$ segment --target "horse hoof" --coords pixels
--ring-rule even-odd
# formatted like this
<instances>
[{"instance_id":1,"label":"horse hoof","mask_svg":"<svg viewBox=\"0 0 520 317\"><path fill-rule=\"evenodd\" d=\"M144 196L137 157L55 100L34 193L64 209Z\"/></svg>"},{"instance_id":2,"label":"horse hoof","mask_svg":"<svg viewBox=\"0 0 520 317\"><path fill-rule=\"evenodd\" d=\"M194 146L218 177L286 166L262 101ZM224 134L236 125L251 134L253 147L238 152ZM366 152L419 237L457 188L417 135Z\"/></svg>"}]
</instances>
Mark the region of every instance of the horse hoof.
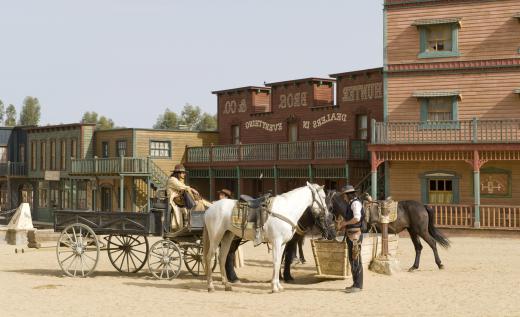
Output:
<instances>
[{"instance_id":1,"label":"horse hoof","mask_svg":"<svg viewBox=\"0 0 520 317\"><path fill-rule=\"evenodd\" d=\"M276 290L274 289L270 292L274 294L275 293L279 293L279 290Z\"/></svg>"},{"instance_id":2,"label":"horse hoof","mask_svg":"<svg viewBox=\"0 0 520 317\"><path fill-rule=\"evenodd\" d=\"M418 269L419 268L417 268L413 266L409 268L408 272L413 272Z\"/></svg>"},{"instance_id":3,"label":"horse hoof","mask_svg":"<svg viewBox=\"0 0 520 317\"><path fill-rule=\"evenodd\" d=\"M232 286L228 285L225 286L225 291L232 291Z\"/></svg>"},{"instance_id":4,"label":"horse hoof","mask_svg":"<svg viewBox=\"0 0 520 317\"><path fill-rule=\"evenodd\" d=\"M208 293L212 293L216 291L215 290L214 288L208 288Z\"/></svg>"},{"instance_id":5,"label":"horse hoof","mask_svg":"<svg viewBox=\"0 0 520 317\"><path fill-rule=\"evenodd\" d=\"M437 266L440 268L438 269L443 270L445 268L443 264L441 264Z\"/></svg>"}]
</instances>

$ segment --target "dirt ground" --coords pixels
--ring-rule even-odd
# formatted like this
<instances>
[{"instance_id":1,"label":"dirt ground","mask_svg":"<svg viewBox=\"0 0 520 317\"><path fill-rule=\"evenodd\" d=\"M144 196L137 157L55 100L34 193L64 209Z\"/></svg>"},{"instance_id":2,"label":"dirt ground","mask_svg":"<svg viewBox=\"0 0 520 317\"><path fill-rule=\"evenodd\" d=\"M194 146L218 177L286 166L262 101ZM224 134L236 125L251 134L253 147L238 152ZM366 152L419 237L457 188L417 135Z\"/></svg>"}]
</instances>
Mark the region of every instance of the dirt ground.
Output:
<instances>
[{"instance_id":1,"label":"dirt ground","mask_svg":"<svg viewBox=\"0 0 520 317\"><path fill-rule=\"evenodd\" d=\"M174 281L159 281L153 279L146 269L136 275L126 275L116 272L109 262L106 252L102 254L95 275L86 279L64 277L59 268L53 246L37 250L31 249L23 254L15 254L13 246L0 245L0 316L225 316L317 316L322 317L336 315L381 316L520 316L520 239L514 236L502 237L477 236L465 237L455 235L451 237L452 247L448 250L440 250L440 256L447 269L440 271L436 268L431 250L426 246L423 253L420 270L413 273L405 272L414 260L414 252L411 241L406 237L401 237L398 255L403 271L393 276L384 276L365 271L365 286L363 292L354 294L343 293L344 286L352 284L350 280L321 280L314 277L315 267L309 241L305 243L306 264L296 264L293 274L297 282L293 284L285 284L285 292L270 295L271 261L265 246L254 248L251 243L245 245L246 266L237 271L242 283L234 287L234 292L225 292L220 283L216 283L217 291L211 294L207 293L205 280L194 278L185 270Z\"/></svg>"}]
</instances>

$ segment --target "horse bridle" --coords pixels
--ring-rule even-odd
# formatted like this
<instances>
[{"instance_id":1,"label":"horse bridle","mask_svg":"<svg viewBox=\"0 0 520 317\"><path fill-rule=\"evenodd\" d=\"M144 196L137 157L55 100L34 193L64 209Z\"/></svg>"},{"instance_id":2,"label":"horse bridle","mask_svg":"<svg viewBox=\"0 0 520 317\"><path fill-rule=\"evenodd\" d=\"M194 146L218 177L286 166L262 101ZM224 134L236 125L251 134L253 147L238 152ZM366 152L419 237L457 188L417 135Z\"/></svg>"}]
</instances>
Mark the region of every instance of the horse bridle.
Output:
<instances>
[{"instance_id":1,"label":"horse bridle","mask_svg":"<svg viewBox=\"0 0 520 317\"><path fill-rule=\"evenodd\" d=\"M323 226L324 228L325 226L325 215L328 209L324 207L321 201L317 199L316 198L315 190L314 188L310 188L312 196L312 200L311 207L312 209L312 204L315 202L321 210L319 217L320 222L324 225L320 226L319 226L322 231L322 235L324 232Z\"/></svg>"}]
</instances>

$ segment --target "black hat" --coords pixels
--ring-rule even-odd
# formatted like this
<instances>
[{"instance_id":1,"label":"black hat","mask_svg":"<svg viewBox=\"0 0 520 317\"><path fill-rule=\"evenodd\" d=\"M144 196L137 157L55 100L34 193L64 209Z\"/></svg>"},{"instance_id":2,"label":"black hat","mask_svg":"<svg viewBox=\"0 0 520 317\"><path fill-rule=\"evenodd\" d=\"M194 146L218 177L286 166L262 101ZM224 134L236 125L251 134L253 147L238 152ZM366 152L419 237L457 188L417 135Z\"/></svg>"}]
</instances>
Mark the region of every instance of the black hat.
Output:
<instances>
[{"instance_id":1,"label":"black hat","mask_svg":"<svg viewBox=\"0 0 520 317\"><path fill-rule=\"evenodd\" d=\"M356 191L354 187L352 185L348 184L344 186L341 191L341 194L355 193Z\"/></svg>"}]
</instances>

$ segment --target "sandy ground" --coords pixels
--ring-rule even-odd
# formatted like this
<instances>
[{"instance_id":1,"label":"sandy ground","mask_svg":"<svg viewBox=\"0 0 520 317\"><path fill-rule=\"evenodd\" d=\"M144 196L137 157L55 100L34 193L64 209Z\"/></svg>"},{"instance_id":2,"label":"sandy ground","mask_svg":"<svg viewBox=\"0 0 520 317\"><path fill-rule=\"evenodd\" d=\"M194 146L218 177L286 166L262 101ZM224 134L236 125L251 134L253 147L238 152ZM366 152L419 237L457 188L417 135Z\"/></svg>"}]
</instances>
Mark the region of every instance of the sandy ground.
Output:
<instances>
[{"instance_id":1,"label":"sandy ground","mask_svg":"<svg viewBox=\"0 0 520 317\"><path fill-rule=\"evenodd\" d=\"M447 269L439 271L434 264L432 252L427 246L424 250L420 270L414 273L402 272L390 277L365 271L365 285L363 293L347 294L342 291L351 280L321 280L314 277L315 269L309 241L304 245L308 264L296 265L293 274L297 280L295 284L285 284L285 293L270 294L271 262L265 246L254 248L251 243L245 245L246 267L237 270L243 282L234 288L234 292L225 292L219 282L216 293L207 294L205 281L192 277L186 270L174 281L155 281L146 270L135 275L126 275L116 272L111 265L106 254L102 254L96 273L91 277L84 279L63 277L56 260L54 247L32 250L22 254L15 254L12 246L0 246L0 316L224 316L317 316L322 317L336 315L377 316L520 316L520 239L512 237L503 238L489 237L465 237L453 236L451 249L439 251ZM404 269L412 264L414 257L412 243L404 236L400 243L399 258Z\"/></svg>"}]
</instances>

